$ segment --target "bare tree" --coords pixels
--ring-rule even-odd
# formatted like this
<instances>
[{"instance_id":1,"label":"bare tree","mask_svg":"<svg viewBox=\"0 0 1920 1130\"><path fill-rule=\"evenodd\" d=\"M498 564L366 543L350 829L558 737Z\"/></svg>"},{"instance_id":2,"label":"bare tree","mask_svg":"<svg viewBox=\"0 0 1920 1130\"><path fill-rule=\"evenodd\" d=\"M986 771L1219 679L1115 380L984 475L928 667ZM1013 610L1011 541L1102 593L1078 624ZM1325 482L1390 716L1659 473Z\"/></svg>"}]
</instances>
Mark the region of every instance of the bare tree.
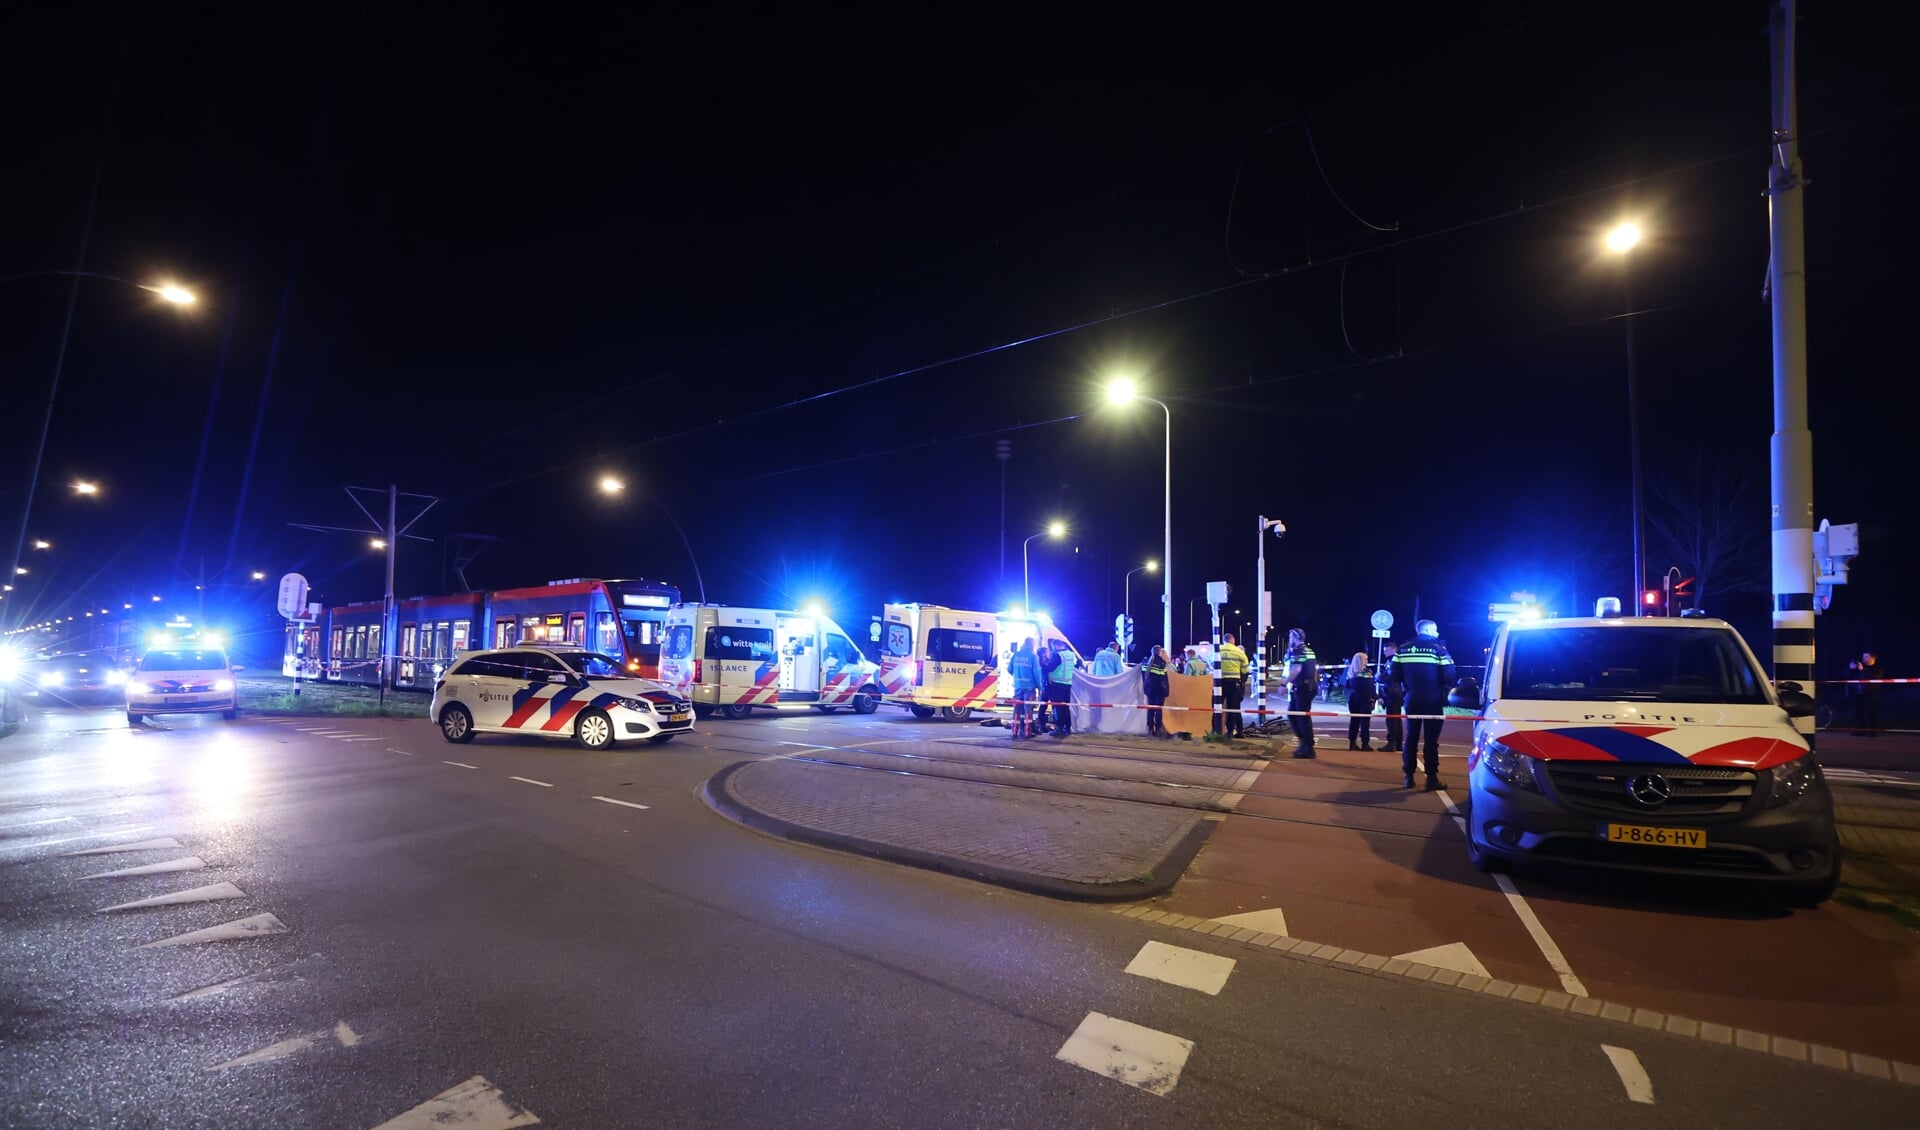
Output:
<instances>
[{"instance_id":1,"label":"bare tree","mask_svg":"<svg viewBox=\"0 0 1920 1130\"><path fill-rule=\"evenodd\" d=\"M1645 512L1656 545L1670 553L1674 563L1694 577L1690 606L1698 610L1710 596L1758 590L1766 584L1770 548L1765 503L1752 476L1697 454L1691 467L1681 474L1657 473L1648 477L1650 503Z\"/></svg>"}]
</instances>

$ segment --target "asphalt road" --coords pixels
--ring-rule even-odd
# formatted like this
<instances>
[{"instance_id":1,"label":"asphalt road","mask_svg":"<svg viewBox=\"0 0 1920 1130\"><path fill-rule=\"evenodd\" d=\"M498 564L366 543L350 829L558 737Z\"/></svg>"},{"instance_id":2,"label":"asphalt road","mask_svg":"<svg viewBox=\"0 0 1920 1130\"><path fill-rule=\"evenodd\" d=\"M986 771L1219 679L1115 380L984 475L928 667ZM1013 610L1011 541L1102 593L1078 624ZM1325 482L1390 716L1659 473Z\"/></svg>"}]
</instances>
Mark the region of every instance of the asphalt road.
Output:
<instances>
[{"instance_id":1,"label":"asphalt road","mask_svg":"<svg viewBox=\"0 0 1920 1130\"><path fill-rule=\"evenodd\" d=\"M670 745L588 755L566 744L496 738L450 747L424 721L171 719L130 731L117 711L63 710L39 716L0 744L0 1123L11 1126L433 1125L657 1126L1347 1126L1910 1125L1914 1089L1741 1050L1348 971L1065 903L767 839L715 816L695 795L705 777L736 760L789 753L784 741L836 744L923 732L910 718L787 716L712 727ZM237 920L280 931L211 942L181 936ZM186 890L217 900L108 910L126 903ZM1130 962L1203 983L1214 992L1127 972ZM163 864L195 869L105 877L104 872Z\"/></svg>"}]
</instances>

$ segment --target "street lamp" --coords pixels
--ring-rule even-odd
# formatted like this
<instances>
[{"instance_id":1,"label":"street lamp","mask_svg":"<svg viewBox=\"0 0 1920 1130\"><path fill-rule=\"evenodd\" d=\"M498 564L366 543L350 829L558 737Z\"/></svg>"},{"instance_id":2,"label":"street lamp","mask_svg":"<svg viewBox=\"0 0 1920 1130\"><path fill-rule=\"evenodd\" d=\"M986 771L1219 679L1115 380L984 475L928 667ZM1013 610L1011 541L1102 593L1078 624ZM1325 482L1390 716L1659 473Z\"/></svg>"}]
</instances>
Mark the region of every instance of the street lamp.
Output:
<instances>
[{"instance_id":1,"label":"street lamp","mask_svg":"<svg viewBox=\"0 0 1920 1130\"><path fill-rule=\"evenodd\" d=\"M33 543L34 550L48 550L52 548L51 542L41 539L36 539Z\"/></svg>"},{"instance_id":2,"label":"street lamp","mask_svg":"<svg viewBox=\"0 0 1920 1130\"><path fill-rule=\"evenodd\" d=\"M624 491L625 483L617 477L610 475L604 475L599 479L598 488L603 494L616 495Z\"/></svg>"},{"instance_id":3,"label":"street lamp","mask_svg":"<svg viewBox=\"0 0 1920 1130\"><path fill-rule=\"evenodd\" d=\"M1116 406L1124 406L1137 399L1143 399L1160 407L1165 417L1165 435L1163 481L1164 505L1163 552L1161 560L1163 584L1162 604L1163 608L1162 642L1170 646L1172 638L1171 600L1173 583L1171 565L1172 531L1171 480L1171 411L1165 403L1157 399L1141 395L1134 380L1126 377L1117 377L1106 385L1107 402Z\"/></svg>"},{"instance_id":4,"label":"street lamp","mask_svg":"<svg viewBox=\"0 0 1920 1130\"><path fill-rule=\"evenodd\" d=\"M1158 560L1149 560L1141 566L1128 571L1123 579L1123 610L1127 622L1131 625L1130 602L1130 580L1133 575L1143 571L1151 573L1158 571L1159 565ZM1129 641L1128 650L1130 658L1131 645ZM1170 640L1162 642L1170 645Z\"/></svg>"},{"instance_id":5,"label":"street lamp","mask_svg":"<svg viewBox=\"0 0 1920 1130\"><path fill-rule=\"evenodd\" d=\"M197 303L197 296L192 292L174 283L164 283L154 286L143 286L142 288L156 294L165 301L175 305L188 306Z\"/></svg>"},{"instance_id":6,"label":"street lamp","mask_svg":"<svg viewBox=\"0 0 1920 1130\"><path fill-rule=\"evenodd\" d=\"M1643 526L1642 471L1639 430L1638 388L1630 266L1630 253L1640 244L1643 234L1638 224L1631 221L1622 221L1605 233L1603 244L1606 251L1620 258L1625 311L1624 315L1629 425L1633 583L1630 592L1644 591L1645 565ZM1636 616L1646 616L1645 601L1636 601Z\"/></svg>"},{"instance_id":7,"label":"street lamp","mask_svg":"<svg viewBox=\"0 0 1920 1130\"><path fill-rule=\"evenodd\" d=\"M95 482L81 480L73 483L71 488L78 494L84 496L96 496L99 492L99 487Z\"/></svg>"},{"instance_id":8,"label":"street lamp","mask_svg":"<svg viewBox=\"0 0 1920 1130\"><path fill-rule=\"evenodd\" d=\"M1042 531L1030 536L1023 541L1023 592L1024 608L1031 609L1029 557L1029 547L1032 540L1039 537L1045 536L1056 540L1066 535L1067 528L1064 522L1055 519Z\"/></svg>"},{"instance_id":9,"label":"street lamp","mask_svg":"<svg viewBox=\"0 0 1920 1130\"><path fill-rule=\"evenodd\" d=\"M370 548L377 550L383 550L387 548L387 543L384 539L378 538L374 538L370 540Z\"/></svg>"},{"instance_id":10,"label":"street lamp","mask_svg":"<svg viewBox=\"0 0 1920 1130\"><path fill-rule=\"evenodd\" d=\"M255 581L260 581L266 579L266 573L262 571L256 570L251 572L251 579Z\"/></svg>"}]
</instances>

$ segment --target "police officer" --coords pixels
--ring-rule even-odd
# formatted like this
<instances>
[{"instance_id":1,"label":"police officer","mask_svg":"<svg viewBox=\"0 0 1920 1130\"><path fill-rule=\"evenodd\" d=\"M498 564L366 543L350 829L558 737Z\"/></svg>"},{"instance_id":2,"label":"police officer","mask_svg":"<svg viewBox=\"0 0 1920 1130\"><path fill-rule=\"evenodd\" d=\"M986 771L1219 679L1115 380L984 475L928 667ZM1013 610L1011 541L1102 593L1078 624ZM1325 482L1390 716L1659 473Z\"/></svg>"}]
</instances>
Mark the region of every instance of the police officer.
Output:
<instances>
[{"instance_id":1,"label":"police officer","mask_svg":"<svg viewBox=\"0 0 1920 1130\"><path fill-rule=\"evenodd\" d=\"M1444 787L1438 776L1438 744L1447 693L1454 680L1454 665L1445 642L1439 638L1437 625L1431 619L1417 622L1415 639L1400 645L1389 665L1387 683L1404 685L1405 740L1402 748L1403 786L1413 788L1416 755L1424 734L1425 789L1431 791Z\"/></svg>"},{"instance_id":2,"label":"police officer","mask_svg":"<svg viewBox=\"0 0 1920 1130\"><path fill-rule=\"evenodd\" d=\"M1387 643L1382 646L1381 665L1379 669L1377 690L1379 699L1385 711L1386 740L1383 749L1398 751L1404 740L1401 711L1406 689L1404 684L1395 681L1398 677L1390 662L1397 655L1397 644Z\"/></svg>"},{"instance_id":3,"label":"police officer","mask_svg":"<svg viewBox=\"0 0 1920 1130\"><path fill-rule=\"evenodd\" d=\"M1246 695L1246 682L1250 669L1250 660L1246 653L1237 643L1234 634L1228 633L1223 635L1218 658L1218 666L1222 689L1222 705L1225 735L1230 738L1242 736L1243 731L1240 707Z\"/></svg>"},{"instance_id":4,"label":"police officer","mask_svg":"<svg viewBox=\"0 0 1920 1130\"><path fill-rule=\"evenodd\" d=\"M1295 627L1289 631L1287 649L1281 660L1285 668L1288 691L1288 721L1298 743L1292 755L1296 759L1312 759L1316 757L1311 713L1318 684L1317 655L1306 640L1304 629Z\"/></svg>"},{"instance_id":5,"label":"police officer","mask_svg":"<svg viewBox=\"0 0 1920 1130\"><path fill-rule=\"evenodd\" d=\"M1164 704L1169 694L1168 669L1168 657L1164 647L1156 644L1152 646L1140 667L1143 683L1143 691L1148 703L1147 720L1150 735L1164 738L1168 736L1163 717Z\"/></svg>"}]
</instances>

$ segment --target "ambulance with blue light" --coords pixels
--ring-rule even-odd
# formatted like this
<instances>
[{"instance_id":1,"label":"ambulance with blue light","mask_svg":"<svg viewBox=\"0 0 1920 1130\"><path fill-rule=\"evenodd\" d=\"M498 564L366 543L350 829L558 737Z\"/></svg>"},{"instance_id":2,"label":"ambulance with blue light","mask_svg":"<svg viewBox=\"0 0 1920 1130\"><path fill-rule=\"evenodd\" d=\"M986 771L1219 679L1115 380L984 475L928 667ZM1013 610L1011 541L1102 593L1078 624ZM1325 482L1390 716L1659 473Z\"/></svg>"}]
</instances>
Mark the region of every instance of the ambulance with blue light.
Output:
<instances>
[{"instance_id":1,"label":"ambulance with blue light","mask_svg":"<svg viewBox=\"0 0 1920 1130\"><path fill-rule=\"evenodd\" d=\"M974 711L993 711L1012 699L1013 689L1007 662L1013 648L1023 641L1065 652L1077 666L1083 665L1078 652L1046 613L970 611L919 603L889 603L884 606L881 628L878 682L885 702L905 707L918 718L965 722Z\"/></svg>"},{"instance_id":2,"label":"ambulance with blue light","mask_svg":"<svg viewBox=\"0 0 1920 1130\"><path fill-rule=\"evenodd\" d=\"M876 711L880 700L876 664L868 660L845 631L821 606L790 610L693 603L676 605L667 612L660 658L661 682L692 701L702 718L715 713L734 720L747 717L756 709L810 709L829 714L845 707L863 715Z\"/></svg>"},{"instance_id":3,"label":"ambulance with blue light","mask_svg":"<svg viewBox=\"0 0 1920 1130\"><path fill-rule=\"evenodd\" d=\"M1448 704L1477 712L1469 763L1468 856L1483 872L1515 864L1650 873L1757 884L1793 904L1810 905L1832 895L1842 865L1831 794L1808 740L1793 723L1812 714L1814 701L1792 682L1774 687L1737 630L1722 620L1699 617L1625 617L1617 598L1602 598L1593 618L1521 618L1500 625L1493 640L1485 686L1463 679Z\"/></svg>"}]
</instances>

